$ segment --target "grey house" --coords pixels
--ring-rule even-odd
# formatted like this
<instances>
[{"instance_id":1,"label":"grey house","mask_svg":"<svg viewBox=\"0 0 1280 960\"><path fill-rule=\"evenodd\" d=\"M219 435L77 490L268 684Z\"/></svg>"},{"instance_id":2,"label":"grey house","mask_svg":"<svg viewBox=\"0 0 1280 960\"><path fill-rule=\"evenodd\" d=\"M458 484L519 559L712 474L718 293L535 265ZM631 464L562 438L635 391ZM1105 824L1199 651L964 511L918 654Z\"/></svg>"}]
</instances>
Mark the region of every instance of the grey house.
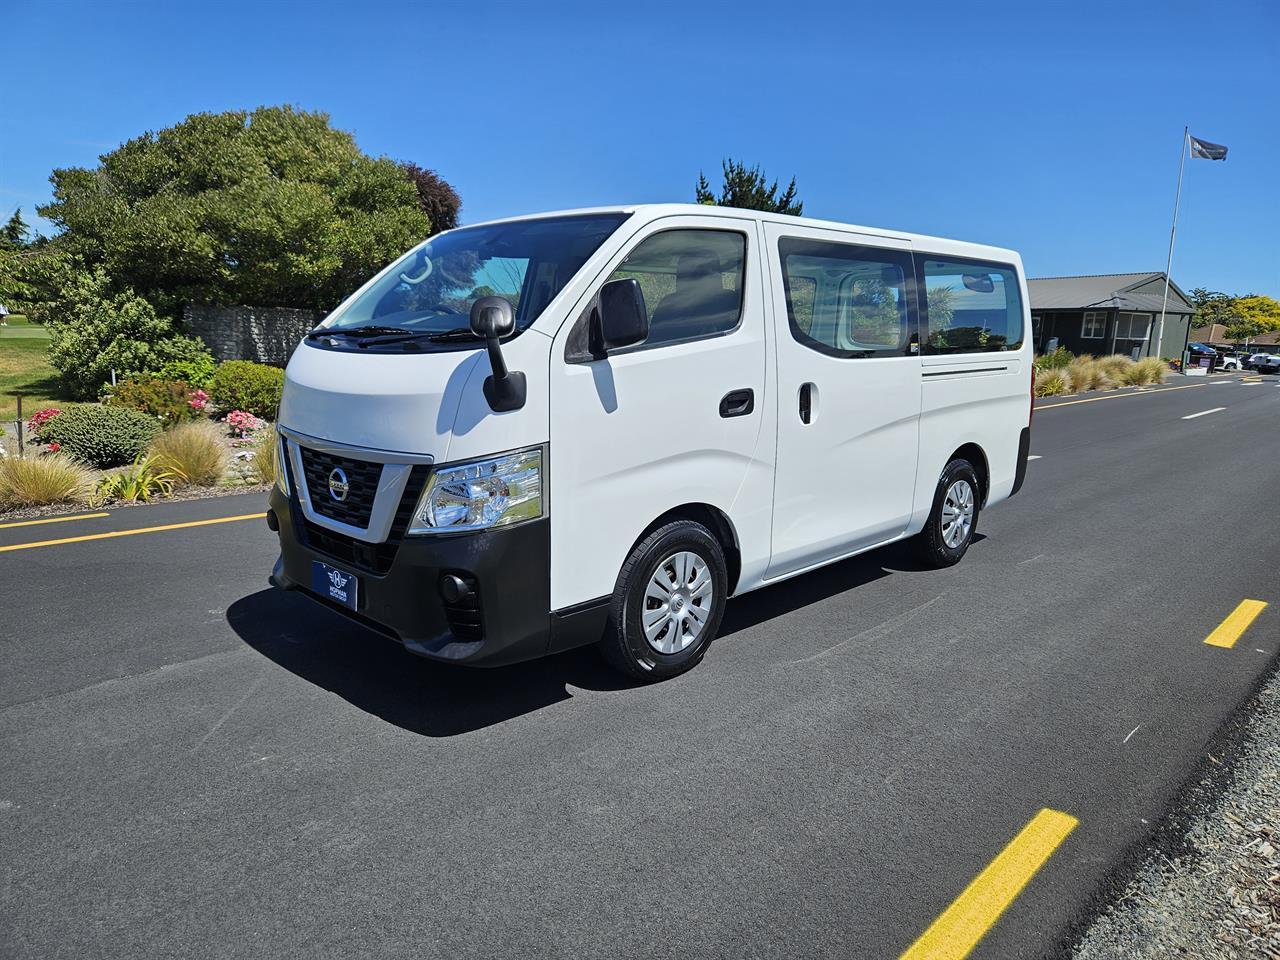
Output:
<instances>
[{"instance_id":1,"label":"grey house","mask_svg":"<svg viewBox=\"0 0 1280 960\"><path fill-rule=\"evenodd\" d=\"M1171 281L1163 329L1159 330L1165 276L1163 272L1136 273L1028 279L1035 349L1041 353L1060 344L1075 354L1145 356L1180 358L1187 342L1194 308L1182 290Z\"/></svg>"}]
</instances>

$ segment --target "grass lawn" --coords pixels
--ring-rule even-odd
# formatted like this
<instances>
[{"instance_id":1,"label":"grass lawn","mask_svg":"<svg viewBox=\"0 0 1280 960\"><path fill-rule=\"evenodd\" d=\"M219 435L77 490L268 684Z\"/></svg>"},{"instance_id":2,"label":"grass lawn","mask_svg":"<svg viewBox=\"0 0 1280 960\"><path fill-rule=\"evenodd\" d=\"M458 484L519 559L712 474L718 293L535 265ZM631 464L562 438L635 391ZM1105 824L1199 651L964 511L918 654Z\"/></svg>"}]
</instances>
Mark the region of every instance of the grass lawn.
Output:
<instances>
[{"instance_id":1,"label":"grass lawn","mask_svg":"<svg viewBox=\"0 0 1280 960\"><path fill-rule=\"evenodd\" d=\"M15 392L23 393L24 416L28 416L42 407L61 402L55 372L47 360L47 333L41 328L33 328L40 333L31 334L25 331L34 329L25 324L15 326L10 318L10 327L0 329L0 425L12 436L12 426L8 422L16 418ZM23 331L23 335L11 336L18 331Z\"/></svg>"},{"instance_id":2,"label":"grass lawn","mask_svg":"<svg viewBox=\"0 0 1280 960\"><path fill-rule=\"evenodd\" d=\"M29 322L24 315L12 315L7 318L7 326L0 327L0 340L21 339L49 339L49 330L43 326Z\"/></svg>"}]
</instances>

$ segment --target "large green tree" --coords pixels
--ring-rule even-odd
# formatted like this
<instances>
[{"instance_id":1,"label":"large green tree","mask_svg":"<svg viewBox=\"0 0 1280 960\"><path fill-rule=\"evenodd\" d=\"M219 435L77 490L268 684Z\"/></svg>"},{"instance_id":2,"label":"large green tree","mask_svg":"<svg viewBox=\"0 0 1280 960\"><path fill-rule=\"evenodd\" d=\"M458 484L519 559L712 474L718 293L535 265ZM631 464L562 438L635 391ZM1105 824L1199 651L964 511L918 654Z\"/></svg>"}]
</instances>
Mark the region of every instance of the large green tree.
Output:
<instances>
[{"instance_id":1,"label":"large green tree","mask_svg":"<svg viewBox=\"0 0 1280 960\"><path fill-rule=\"evenodd\" d=\"M701 171L695 189L696 203L772 212L800 216L803 210L803 202L797 199L796 181L793 177L785 191L779 196L777 179L770 184L758 165L748 168L744 163L725 158L722 162L722 184L718 196Z\"/></svg>"},{"instance_id":2,"label":"large green tree","mask_svg":"<svg viewBox=\"0 0 1280 960\"><path fill-rule=\"evenodd\" d=\"M103 267L114 291L133 290L163 314L176 315L184 302L330 308L380 267L431 231L414 185L394 161L363 155L349 133L331 128L328 115L285 106L190 116L176 126L143 134L101 157L99 167L58 169L51 176L54 200L37 211L62 229L57 241L62 250L92 267Z\"/></svg>"}]
</instances>

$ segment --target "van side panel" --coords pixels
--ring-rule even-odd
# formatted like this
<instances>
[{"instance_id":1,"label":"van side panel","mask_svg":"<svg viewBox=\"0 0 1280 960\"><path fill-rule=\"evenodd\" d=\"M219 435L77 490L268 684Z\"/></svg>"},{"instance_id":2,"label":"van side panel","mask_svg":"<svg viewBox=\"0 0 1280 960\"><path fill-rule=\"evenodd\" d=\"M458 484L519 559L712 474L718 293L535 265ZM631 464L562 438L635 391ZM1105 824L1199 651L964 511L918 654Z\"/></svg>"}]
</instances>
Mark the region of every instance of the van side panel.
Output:
<instances>
[{"instance_id":1,"label":"van side panel","mask_svg":"<svg viewBox=\"0 0 1280 960\"><path fill-rule=\"evenodd\" d=\"M556 337L551 356L551 427L550 431L551 605L556 612L611 596L626 556L649 525L664 514L687 503L709 505L728 518L745 570L757 571L768 559L774 444L767 376L766 304L758 225L756 220L683 216L642 224L597 277ZM730 332L695 340L621 350L597 361L568 362L565 350L598 289L628 252L660 230L709 229L740 231L748 239L740 324ZM728 393L753 390L754 406L750 415L723 416L720 407Z\"/></svg>"},{"instance_id":2,"label":"van side panel","mask_svg":"<svg viewBox=\"0 0 1280 960\"><path fill-rule=\"evenodd\" d=\"M952 453L964 444L974 444L983 451L988 480L985 506L990 506L1012 495L1019 472L1020 449L1023 433L1029 425L1033 352L1027 291L1020 260L1009 262L1017 274L1022 304L1023 343L1016 351L935 355L922 357L922 407L920 429L920 453L916 505L908 533L922 530L929 514L937 482ZM953 255L963 257L963 250Z\"/></svg>"}]
</instances>

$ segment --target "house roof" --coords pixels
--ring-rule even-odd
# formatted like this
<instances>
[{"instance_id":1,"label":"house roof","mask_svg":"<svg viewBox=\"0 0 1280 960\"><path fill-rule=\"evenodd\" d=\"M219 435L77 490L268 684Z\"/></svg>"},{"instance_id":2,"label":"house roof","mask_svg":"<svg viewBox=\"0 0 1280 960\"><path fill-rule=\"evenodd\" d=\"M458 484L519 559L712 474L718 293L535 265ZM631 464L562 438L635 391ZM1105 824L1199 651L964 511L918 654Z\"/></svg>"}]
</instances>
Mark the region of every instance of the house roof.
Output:
<instances>
[{"instance_id":1,"label":"house roof","mask_svg":"<svg viewBox=\"0 0 1280 960\"><path fill-rule=\"evenodd\" d=\"M1242 342L1227 336L1225 326L1221 324L1213 324L1206 326L1192 328L1190 335L1190 341L1214 344L1230 345ZM1280 331L1271 331L1249 338L1249 343L1266 346L1280 344Z\"/></svg>"},{"instance_id":2,"label":"house roof","mask_svg":"<svg viewBox=\"0 0 1280 960\"><path fill-rule=\"evenodd\" d=\"M1159 271L1152 272L1041 278L1031 278L1027 281L1033 310L1071 309L1114 309L1147 312L1160 312L1163 301L1163 289L1158 293L1136 291L1154 281L1162 286L1165 274ZM1193 314L1195 309L1175 283L1170 282L1167 314Z\"/></svg>"}]
</instances>

